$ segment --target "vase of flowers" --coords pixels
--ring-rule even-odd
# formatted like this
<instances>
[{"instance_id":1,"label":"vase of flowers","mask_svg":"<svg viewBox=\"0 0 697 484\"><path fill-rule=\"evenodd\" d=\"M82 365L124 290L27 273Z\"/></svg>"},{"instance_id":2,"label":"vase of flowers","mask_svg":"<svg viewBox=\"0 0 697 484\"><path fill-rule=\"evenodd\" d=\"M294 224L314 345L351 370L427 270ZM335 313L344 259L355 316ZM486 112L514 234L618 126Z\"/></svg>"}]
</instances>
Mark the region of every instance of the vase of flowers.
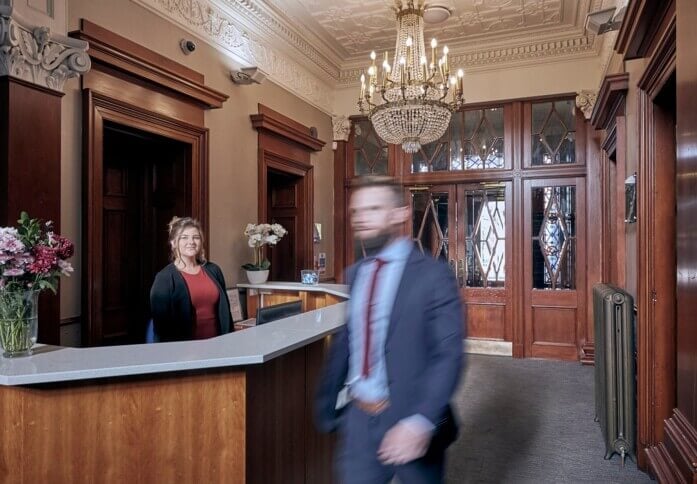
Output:
<instances>
[{"instance_id":1,"label":"vase of flowers","mask_svg":"<svg viewBox=\"0 0 697 484\"><path fill-rule=\"evenodd\" d=\"M31 350L37 339L38 296L41 291L49 289L55 293L57 289L58 279L61 275L68 275L74 270L68 260L74 253L74 246L71 241L53 232L53 226L51 222L42 223L37 219L30 218L26 212L22 212L17 227L0 227L0 345L6 358L31 354Z\"/></svg>"},{"instance_id":2,"label":"vase of flowers","mask_svg":"<svg viewBox=\"0 0 697 484\"><path fill-rule=\"evenodd\" d=\"M246 270L247 277L250 283L255 284L260 284L267 281L269 273L270 261L263 256L263 248L265 245L274 246L288 232L279 224L250 224L245 227L244 235L248 237L248 245L254 250L254 262L245 264L241 267Z\"/></svg>"}]
</instances>

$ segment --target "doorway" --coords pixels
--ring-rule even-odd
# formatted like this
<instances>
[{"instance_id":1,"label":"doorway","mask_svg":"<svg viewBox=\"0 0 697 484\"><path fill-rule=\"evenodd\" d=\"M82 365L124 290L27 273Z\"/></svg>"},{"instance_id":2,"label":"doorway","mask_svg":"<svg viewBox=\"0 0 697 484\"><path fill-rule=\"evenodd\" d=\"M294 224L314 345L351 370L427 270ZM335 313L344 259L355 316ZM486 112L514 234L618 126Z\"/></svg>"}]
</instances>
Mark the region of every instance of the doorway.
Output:
<instances>
[{"instance_id":1,"label":"doorway","mask_svg":"<svg viewBox=\"0 0 697 484\"><path fill-rule=\"evenodd\" d=\"M186 189L187 160L190 156L190 145L168 138L112 122L105 122L103 134L103 188L102 217L103 221L102 246L102 271L103 275L101 316L102 344L125 344L142 342L149 317L149 293L155 274L169 262L167 224L173 216L187 214Z\"/></svg>"},{"instance_id":2,"label":"doorway","mask_svg":"<svg viewBox=\"0 0 697 484\"><path fill-rule=\"evenodd\" d=\"M302 255L298 249L305 246L306 225L305 214L300 202L305 198L304 192L305 188L301 176L276 170L269 170L267 177L267 213L265 219L272 224L277 223L283 226L288 232L269 252L268 257L271 263L270 270L270 281L297 281L300 277L300 271L306 267Z\"/></svg>"}]
</instances>

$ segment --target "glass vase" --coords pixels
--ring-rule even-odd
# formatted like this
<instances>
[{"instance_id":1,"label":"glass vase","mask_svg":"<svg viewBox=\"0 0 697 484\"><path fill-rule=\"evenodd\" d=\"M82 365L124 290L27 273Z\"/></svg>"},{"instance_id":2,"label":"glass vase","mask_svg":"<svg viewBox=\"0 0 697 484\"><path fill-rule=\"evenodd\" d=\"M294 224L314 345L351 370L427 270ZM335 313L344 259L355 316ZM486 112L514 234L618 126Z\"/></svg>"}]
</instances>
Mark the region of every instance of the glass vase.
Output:
<instances>
[{"instance_id":1,"label":"glass vase","mask_svg":"<svg viewBox=\"0 0 697 484\"><path fill-rule=\"evenodd\" d=\"M28 290L24 291L0 290L0 344L2 348L4 357L13 357L30 355L33 347L37 340L38 300L39 291Z\"/></svg>"}]
</instances>

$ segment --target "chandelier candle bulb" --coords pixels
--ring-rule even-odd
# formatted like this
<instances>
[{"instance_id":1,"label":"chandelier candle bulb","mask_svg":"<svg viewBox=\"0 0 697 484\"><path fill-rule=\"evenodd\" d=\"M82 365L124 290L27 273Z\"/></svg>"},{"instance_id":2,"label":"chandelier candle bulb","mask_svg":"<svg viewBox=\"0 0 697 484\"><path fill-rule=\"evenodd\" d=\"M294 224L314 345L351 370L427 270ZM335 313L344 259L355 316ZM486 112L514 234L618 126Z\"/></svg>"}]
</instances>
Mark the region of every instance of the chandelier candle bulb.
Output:
<instances>
[{"instance_id":1,"label":"chandelier candle bulb","mask_svg":"<svg viewBox=\"0 0 697 484\"><path fill-rule=\"evenodd\" d=\"M431 64L432 68L435 68L436 51L437 45L437 41L434 37L431 41L432 54L431 59Z\"/></svg>"}]
</instances>

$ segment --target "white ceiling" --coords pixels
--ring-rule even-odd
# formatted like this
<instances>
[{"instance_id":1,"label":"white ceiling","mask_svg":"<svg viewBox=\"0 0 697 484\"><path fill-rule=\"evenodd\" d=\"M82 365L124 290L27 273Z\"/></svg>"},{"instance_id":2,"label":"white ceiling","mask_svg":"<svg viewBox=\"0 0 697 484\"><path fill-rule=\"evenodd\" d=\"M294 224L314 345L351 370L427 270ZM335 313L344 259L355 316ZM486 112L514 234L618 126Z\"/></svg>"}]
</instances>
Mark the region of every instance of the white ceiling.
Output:
<instances>
[{"instance_id":1,"label":"white ceiling","mask_svg":"<svg viewBox=\"0 0 697 484\"><path fill-rule=\"evenodd\" d=\"M539 60L541 56L597 54L598 50L594 36L586 33L583 28L586 14L616 2L611 0L435 0L426 4L444 6L450 10L451 18L438 25L426 25L425 39L436 37L441 45L447 44L454 56L461 55L462 66L490 64L494 57L496 65L527 57ZM296 26L298 33L324 57L336 63L339 70L355 68L361 63L365 63L371 50L382 51L394 49L396 26L393 0L263 0L286 25ZM527 56L519 50L528 48Z\"/></svg>"}]
</instances>

